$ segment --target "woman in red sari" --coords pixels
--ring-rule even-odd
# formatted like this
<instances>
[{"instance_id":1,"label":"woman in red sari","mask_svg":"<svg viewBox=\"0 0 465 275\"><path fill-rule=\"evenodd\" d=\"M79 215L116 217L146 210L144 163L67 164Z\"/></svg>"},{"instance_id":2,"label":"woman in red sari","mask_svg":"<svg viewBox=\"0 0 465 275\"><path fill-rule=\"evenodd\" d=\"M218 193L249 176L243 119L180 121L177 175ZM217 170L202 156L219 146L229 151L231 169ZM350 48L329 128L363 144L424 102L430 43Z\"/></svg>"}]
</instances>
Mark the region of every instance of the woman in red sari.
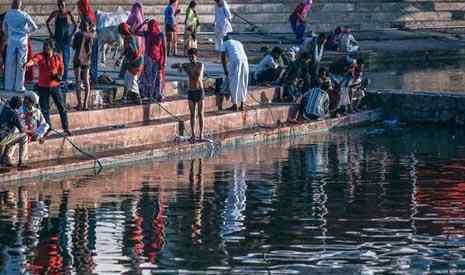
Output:
<instances>
[{"instance_id":1,"label":"woman in red sari","mask_svg":"<svg viewBox=\"0 0 465 275\"><path fill-rule=\"evenodd\" d=\"M164 94L164 83L166 59L166 46L165 35L160 30L159 23L154 19L144 22L136 32L136 35L145 37L145 45L144 68L140 83L141 97L147 97L151 100L162 101ZM145 27L145 31L141 30Z\"/></svg>"}]
</instances>

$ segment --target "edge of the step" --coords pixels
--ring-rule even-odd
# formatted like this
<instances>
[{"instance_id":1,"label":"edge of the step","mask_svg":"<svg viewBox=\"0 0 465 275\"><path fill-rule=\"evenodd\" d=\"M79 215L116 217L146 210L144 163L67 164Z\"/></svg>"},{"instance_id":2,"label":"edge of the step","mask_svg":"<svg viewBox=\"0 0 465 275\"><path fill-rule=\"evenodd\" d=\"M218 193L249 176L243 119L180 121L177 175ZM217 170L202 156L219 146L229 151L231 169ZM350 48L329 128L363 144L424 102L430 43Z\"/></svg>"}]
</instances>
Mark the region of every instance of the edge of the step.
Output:
<instances>
[{"instance_id":1,"label":"edge of the step","mask_svg":"<svg viewBox=\"0 0 465 275\"><path fill-rule=\"evenodd\" d=\"M226 133L213 137L215 146L226 148L230 146L236 146L262 142L268 142L285 138L300 136L318 132L326 131L336 128L377 121L381 118L382 112L378 109L351 114L343 117L301 123L266 129L262 128L254 128ZM189 143L172 143L155 144L148 146L141 146L138 151L131 147L131 152L124 153L124 149L98 154L101 158L98 159L104 167L113 167L151 159L156 160L166 159L204 152L211 150L212 146L211 142ZM84 171L91 171L97 168L95 160L86 160L82 158L69 159L56 160L38 163L36 167L29 170L21 171L12 171L6 174L0 175L0 182L26 181L33 179L45 179L49 177L61 175L67 175Z\"/></svg>"}]
</instances>

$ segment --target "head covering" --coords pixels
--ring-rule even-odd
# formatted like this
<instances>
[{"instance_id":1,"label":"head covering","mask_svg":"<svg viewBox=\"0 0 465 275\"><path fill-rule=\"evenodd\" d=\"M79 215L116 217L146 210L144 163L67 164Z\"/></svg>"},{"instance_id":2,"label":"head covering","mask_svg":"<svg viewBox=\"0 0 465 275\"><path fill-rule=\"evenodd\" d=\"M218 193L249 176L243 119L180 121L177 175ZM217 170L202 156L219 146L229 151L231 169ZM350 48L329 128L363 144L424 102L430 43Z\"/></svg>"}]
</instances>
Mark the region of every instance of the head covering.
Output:
<instances>
[{"instance_id":1,"label":"head covering","mask_svg":"<svg viewBox=\"0 0 465 275\"><path fill-rule=\"evenodd\" d=\"M31 91L26 91L24 97L29 99L35 104L33 105L38 105L39 103L39 97L35 92Z\"/></svg>"},{"instance_id":2,"label":"head covering","mask_svg":"<svg viewBox=\"0 0 465 275\"><path fill-rule=\"evenodd\" d=\"M164 59L164 48L163 41L161 38L161 33L159 24L156 19L151 19L148 23L147 32L148 34L146 38L147 50L146 48L147 53L150 57L158 62L162 62L162 59Z\"/></svg>"},{"instance_id":3,"label":"head covering","mask_svg":"<svg viewBox=\"0 0 465 275\"><path fill-rule=\"evenodd\" d=\"M121 23L118 27L119 32L123 35L130 35L131 33L129 29L129 25L127 23L123 22L124 23Z\"/></svg>"},{"instance_id":4,"label":"head covering","mask_svg":"<svg viewBox=\"0 0 465 275\"><path fill-rule=\"evenodd\" d=\"M141 3L139 2L135 2L137 3L134 3L131 9L131 11L127 20L127 24L133 29L139 27L139 25L143 23L145 18L144 16L143 7Z\"/></svg>"},{"instance_id":5,"label":"head covering","mask_svg":"<svg viewBox=\"0 0 465 275\"><path fill-rule=\"evenodd\" d=\"M96 16L94 12L90 6L89 1L90 0L79 0L77 4L79 10L86 19L90 21L89 22L95 25L96 23Z\"/></svg>"}]
</instances>

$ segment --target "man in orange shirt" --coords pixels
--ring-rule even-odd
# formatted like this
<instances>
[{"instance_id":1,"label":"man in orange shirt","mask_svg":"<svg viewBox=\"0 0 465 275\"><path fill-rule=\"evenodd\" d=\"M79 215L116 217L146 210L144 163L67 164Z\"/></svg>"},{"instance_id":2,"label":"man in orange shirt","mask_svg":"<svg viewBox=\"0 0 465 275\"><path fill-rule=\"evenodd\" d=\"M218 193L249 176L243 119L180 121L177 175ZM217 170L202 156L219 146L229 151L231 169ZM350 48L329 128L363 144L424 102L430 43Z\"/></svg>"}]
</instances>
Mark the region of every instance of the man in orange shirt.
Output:
<instances>
[{"instance_id":1,"label":"man in orange shirt","mask_svg":"<svg viewBox=\"0 0 465 275\"><path fill-rule=\"evenodd\" d=\"M25 65L28 66L39 65L39 71L38 90L39 98L39 104L42 112L47 122L51 128L50 117L50 98L51 96L59 112L63 130L67 135L71 135L68 126L68 120L66 107L59 86L60 86L60 82L64 72L64 67L62 57L54 52L54 45L53 40L48 39L44 41L43 52L35 54L31 60Z\"/></svg>"}]
</instances>

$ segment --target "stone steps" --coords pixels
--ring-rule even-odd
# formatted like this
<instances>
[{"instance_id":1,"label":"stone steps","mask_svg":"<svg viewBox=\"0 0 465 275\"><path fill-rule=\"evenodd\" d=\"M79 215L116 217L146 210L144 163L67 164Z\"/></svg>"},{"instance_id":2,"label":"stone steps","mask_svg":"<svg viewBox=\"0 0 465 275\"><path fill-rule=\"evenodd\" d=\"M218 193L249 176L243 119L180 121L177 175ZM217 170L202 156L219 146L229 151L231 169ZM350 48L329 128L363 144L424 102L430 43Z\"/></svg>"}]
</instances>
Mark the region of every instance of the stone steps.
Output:
<instances>
[{"instance_id":1,"label":"stone steps","mask_svg":"<svg viewBox=\"0 0 465 275\"><path fill-rule=\"evenodd\" d=\"M311 28L316 31L326 31L331 30L338 25L352 25L355 30L362 29L409 28L416 29L436 27L447 27L465 26L465 2L453 0L441 0L437 1L427 0L420 1L408 0L400 2L395 0L376 0L372 1L366 0L359 1L347 0L330 0L322 2L316 2L308 18L308 22ZM260 1L229 1L231 9L269 32L291 32L288 23L288 16L299 1L295 0L283 1L267 1L265 5ZM50 11L56 8L55 1L45 0L38 1L27 1L24 5L26 11L36 18L38 23L43 25ZM198 8L204 31L212 31L214 5L209 1L200 1ZM116 0L110 1L98 0L92 2L94 10L113 11L119 6L128 11L133 1L125 0ZM166 5L166 1L152 1L144 6L146 17L154 17L163 22L162 18L163 10ZM233 20L235 31L242 31L251 30L249 26L236 16ZM0 0L0 9L5 10L10 6L10 1ZM186 3L180 6L183 13L186 8ZM180 14L180 22L183 22L184 14ZM73 6L75 13L77 8Z\"/></svg>"},{"instance_id":2,"label":"stone steps","mask_svg":"<svg viewBox=\"0 0 465 275\"><path fill-rule=\"evenodd\" d=\"M69 112L68 115L70 129L78 130L83 129L89 129L106 126L113 126L124 125L144 121L149 121L157 119L170 118L171 114L177 116L183 116L189 114L189 112L186 95L174 95L166 98L163 103L148 103L141 105L119 106L113 106L109 108L99 109L84 111ZM268 103L275 97L276 87L250 87L247 103L251 106L255 106L261 103ZM204 104L204 108L205 112L217 111L216 98L215 94L209 94L205 97ZM51 116L51 122L54 128L59 129L62 127L58 113ZM225 108L231 107L229 102L224 104Z\"/></svg>"},{"instance_id":3,"label":"stone steps","mask_svg":"<svg viewBox=\"0 0 465 275\"><path fill-rule=\"evenodd\" d=\"M82 149L90 153L100 153L111 150L122 149L128 149L132 147L173 141L180 135L184 135L188 132L182 130L183 127L180 122L173 118L164 118L125 124L124 128L120 127L105 126L97 128L78 130L74 131L73 136L69 138ZM294 105L282 104L270 106L257 106L249 108L243 112L229 112L225 111L221 112L213 111L205 114L205 126L206 132L210 135L215 135L227 132L251 128L263 125L270 126L277 125L278 121L287 121L290 112ZM51 134L43 145L36 142L30 143L29 159L33 162L82 156L80 152L74 149L72 145L56 134ZM189 116L185 115L177 118L183 121L186 128L187 128Z\"/></svg>"}]
</instances>

